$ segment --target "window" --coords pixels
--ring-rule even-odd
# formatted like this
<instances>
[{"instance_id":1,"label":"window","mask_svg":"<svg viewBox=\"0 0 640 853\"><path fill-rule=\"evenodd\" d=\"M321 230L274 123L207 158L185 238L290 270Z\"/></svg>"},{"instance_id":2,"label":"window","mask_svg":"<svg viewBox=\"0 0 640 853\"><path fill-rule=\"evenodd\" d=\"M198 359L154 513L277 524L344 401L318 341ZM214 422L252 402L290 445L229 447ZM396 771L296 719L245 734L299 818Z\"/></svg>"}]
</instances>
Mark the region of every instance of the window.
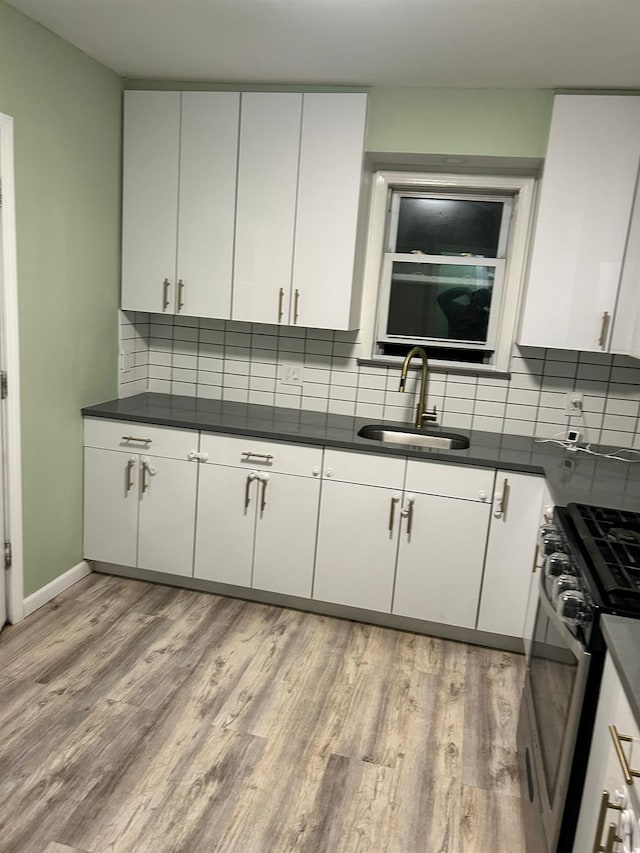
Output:
<instances>
[{"instance_id":1,"label":"window","mask_svg":"<svg viewBox=\"0 0 640 853\"><path fill-rule=\"evenodd\" d=\"M533 178L518 178L375 172L365 274L364 335L370 334L372 359L386 362L400 360L413 345L424 346L431 360L446 366L485 371L507 370L514 336L522 283L533 188Z\"/></svg>"}]
</instances>

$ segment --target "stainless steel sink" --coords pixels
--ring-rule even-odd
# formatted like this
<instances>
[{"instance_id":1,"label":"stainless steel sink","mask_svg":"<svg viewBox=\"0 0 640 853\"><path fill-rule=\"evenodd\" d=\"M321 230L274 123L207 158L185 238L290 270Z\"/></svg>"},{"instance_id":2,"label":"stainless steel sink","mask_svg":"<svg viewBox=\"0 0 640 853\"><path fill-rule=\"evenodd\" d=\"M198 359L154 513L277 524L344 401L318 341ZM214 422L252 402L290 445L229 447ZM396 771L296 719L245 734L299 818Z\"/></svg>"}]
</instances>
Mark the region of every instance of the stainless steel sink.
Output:
<instances>
[{"instance_id":1,"label":"stainless steel sink","mask_svg":"<svg viewBox=\"0 0 640 853\"><path fill-rule=\"evenodd\" d=\"M469 440L465 435L438 431L428 431L409 427L377 424L369 424L362 427L358 432L358 436L371 440L387 443L407 445L416 447L440 449L460 450L469 448Z\"/></svg>"}]
</instances>

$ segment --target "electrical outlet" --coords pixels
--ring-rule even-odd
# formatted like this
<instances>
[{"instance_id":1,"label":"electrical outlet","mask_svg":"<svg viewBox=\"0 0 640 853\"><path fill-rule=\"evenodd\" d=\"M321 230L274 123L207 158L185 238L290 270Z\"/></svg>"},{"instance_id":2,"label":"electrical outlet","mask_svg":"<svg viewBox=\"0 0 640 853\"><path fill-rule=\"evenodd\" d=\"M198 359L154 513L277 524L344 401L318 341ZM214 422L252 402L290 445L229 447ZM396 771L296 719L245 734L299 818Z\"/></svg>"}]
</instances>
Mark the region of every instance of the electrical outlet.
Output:
<instances>
[{"instance_id":1,"label":"electrical outlet","mask_svg":"<svg viewBox=\"0 0 640 853\"><path fill-rule=\"evenodd\" d=\"M281 384L300 386L303 384L303 368L301 363L286 363L282 365Z\"/></svg>"},{"instance_id":2,"label":"electrical outlet","mask_svg":"<svg viewBox=\"0 0 640 853\"><path fill-rule=\"evenodd\" d=\"M570 392L566 394L565 403L565 414L571 417L581 417L583 414L583 397L582 393Z\"/></svg>"}]
</instances>

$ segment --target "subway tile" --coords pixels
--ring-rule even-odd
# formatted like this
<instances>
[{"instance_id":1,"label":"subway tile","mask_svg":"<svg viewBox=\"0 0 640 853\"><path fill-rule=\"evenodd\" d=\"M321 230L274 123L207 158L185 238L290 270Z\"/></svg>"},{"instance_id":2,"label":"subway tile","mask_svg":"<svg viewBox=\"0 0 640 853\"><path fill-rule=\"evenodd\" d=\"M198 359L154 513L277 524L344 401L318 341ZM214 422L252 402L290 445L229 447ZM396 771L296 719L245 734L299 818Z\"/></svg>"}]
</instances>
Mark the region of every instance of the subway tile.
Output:
<instances>
[{"instance_id":1,"label":"subway tile","mask_svg":"<svg viewBox=\"0 0 640 853\"><path fill-rule=\"evenodd\" d=\"M250 322L234 320L226 321L226 329L231 332L237 334L251 334L253 327Z\"/></svg>"},{"instance_id":2,"label":"subway tile","mask_svg":"<svg viewBox=\"0 0 640 853\"><path fill-rule=\"evenodd\" d=\"M535 431L527 434L534 435L537 439L544 440L561 440L566 435L566 430L559 430L558 425L553 423L539 422L533 426L535 426Z\"/></svg>"},{"instance_id":3,"label":"subway tile","mask_svg":"<svg viewBox=\"0 0 640 853\"><path fill-rule=\"evenodd\" d=\"M186 369L173 367L171 371L171 377L173 382L190 383L196 384L197 372L195 369Z\"/></svg>"},{"instance_id":4,"label":"subway tile","mask_svg":"<svg viewBox=\"0 0 640 853\"><path fill-rule=\"evenodd\" d=\"M270 391L251 388L249 390L248 401L250 404L267 405L273 406L274 402L274 391L272 388Z\"/></svg>"},{"instance_id":5,"label":"subway tile","mask_svg":"<svg viewBox=\"0 0 640 853\"><path fill-rule=\"evenodd\" d=\"M640 367L636 366L618 366L614 364L611 372L610 381L612 383L619 383L639 386L640 391Z\"/></svg>"},{"instance_id":6,"label":"subway tile","mask_svg":"<svg viewBox=\"0 0 640 853\"><path fill-rule=\"evenodd\" d=\"M280 407L301 410L301 395L288 394L284 393L275 393L274 405Z\"/></svg>"},{"instance_id":7,"label":"subway tile","mask_svg":"<svg viewBox=\"0 0 640 853\"><path fill-rule=\"evenodd\" d=\"M574 350L568 350L550 349L546 351L546 360L547 362L551 360L556 361L561 361L575 364L578 362L579 352Z\"/></svg>"},{"instance_id":8,"label":"subway tile","mask_svg":"<svg viewBox=\"0 0 640 853\"><path fill-rule=\"evenodd\" d=\"M609 367L612 365L613 357L609 354L597 352L593 352L581 351L579 354L579 363L582 365L587 364L604 366Z\"/></svg>"},{"instance_id":9,"label":"subway tile","mask_svg":"<svg viewBox=\"0 0 640 853\"><path fill-rule=\"evenodd\" d=\"M224 384L225 392L227 388L236 389L248 389L249 385L249 379L248 375L230 374L225 372L223 386Z\"/></svg>"},{"instance_id":10,"label":"subway tile","mask_svg":"<svg viewBox=\"0 0 640 853\"><path fill-rule=\"evenodd\" d=\"M383 406L385 401L385 391L365 388L357 388L357 400L358 404L362 403L371 404L376 404L379 406Z\"/></svg>"},{"instance_id":11,"label":"subway tile","mask_svg":"<svg viewBox=\"0 0 640 853\"><path fill-rule=\"evenodd\" d=\"M477 400L475 403L474 412L474 416L489 417L495 420L503 418L505 414L506 404L502 402L500 402Z\"/></svg>"},{"instance_id":12,"label":"subway tile","mask_svg":"<svg viewBox=\"0 0 640 853\"><path fill-rule=\"evenodd\" d=\"M412 423L413 415L412 411L402 407L385 404L382 415L383 420L386 422L390 421L396 423Z\"/></svg>"},{"instance_id":13,"label":"subway tile","mask_svg":"<svg viewBox=\"0 0 640 853\"><path fill-rule=\"evenodd\" d=\"M225 359L229 359L233 361L238 361L249 362L251 357L250 351L250 347L244 347L230 346L225 344Z\"/></svg>"},{"instance_id":14,"label":"subway tile","mask_svg":"<svg viewBox=\"0 0 640 853\"><path fill-rule=\"evenodd\" d=\"M547 351L543 348L539 347L535 347L525 346L516 345L516 352L519 352L523 358L541 359L545 357Z\"/></svg>"},{"instance_id":15,"label":"subway tile","mask_svg":"<svg viewBox=\"0 0 640 853\"><path fill-rule=\"evenodd\" d=\"M174 333L173 337L175 342L190 342L197 343L199 336L199 332L198 328L190 327L174 326Z\"/></svg>"},{"instance_id":16,"label":"subway tile","mask_svg":"<svg viewBox=\"0 0 640 853\"><path fill-rule=\"evenodd\" d=\"M361 330L358 329L354 330L347 331L343 330L335 330L334 335L335 342L354 343L360 342L361 338L360 331Z\"/></svg>"},{"instance_id":17,"label":"subway tile","mask_svg":"<svg viewBox=\"0 0 640 853\"><path fill-rule=\"evenodd\" d=\"M166 394L171 393L171 381L168 379L160 379L150 378L148 384L148 390L153 393L164 393Z\"/></svg>"},{"instance_id":18,"label":"subway tile","mask_svg":"<svg viewBox=\"0 0 640 853\"><path fill-rule=\"evenodd\" d=\"M225 358L224 363L224 369L226 374L243 375L249 375L250 362L248 361Z\"/></svg>"},{"instance_id":19,"label":"subway tile","mask_svg":"<svg viewBox=\"0 0 640 853\"><path fill-rule=\"evenodd\" d=\"M278 360L278 354L277 350L252 348L251 353L251 362L260 362L270 364L276 364Z\"/></svg>"},{"instance_id":20,"label":"subway tile","mask_svg":"<svg viewBox=\"0 0 640 853\"><path fill-rule=\"evenodd\" d=\"M224 372L224 360L221 358L199 356L198 361L198 368L202 370Z\"/></svg>"},{"instance_id":21,"label":"subway tile","mask_svg":"<svg viewBox=\"0 0 640 853\"><path fill-rule=\"evenodd\" d=\"M555 409L560 409L564 411L566 407L566 392L541 391L539 398L539 404L541 407Z\"/></svg>"},{"instance_id":22,"label":"subway tile","mask_svg":"<svg viewBox=\"0 0 640 853\"><path fill-rule=\"evenodd\" d=\"M226 321L220 319L204 318L200 318L199 326L201 331L200 339L203 340L202 334L215 331L224 333Z\"/></svg>"},{"instance_id":23,"label":"subway tile","mask_svg":"<svg viewBox=\"0 0 640 853\"><path fill-rule=\"evenodd\" d=\"M543 376L541 390L544 391L553 391L559 393L561 392L565 394L574 390L579 390L576 382L571 378L565 377Z\"/></svg>"},{"instance_id":24,"label":"subway tile","mask_svg":"<svg viewBox=\"0 0 640 853\"><path fill-rule=\"evenodd\" d=\"M199 337L200 347L204 344L211 344L223 348L225 335L223 330L211 330L201 329Z\"/></svg>"},{"instance_id":25,"label":"subway tile","mask_svg":"<svg viewBox=\"0 0 640 853\"><path fill-rule=\"evenodd\" d=\"M167 380L171 378L171 367L163 365L149 365L149 379L158 379Z\"/></svg>"},{"instance_id":26,"label":"subway tile","mask_svg":"<svg viewBox=\"0 0 640 853\"><path fill-rule=\"evenodd\" d=\"M301 338L280 337L279 342L279 353L294 353L299 355L301 360L304 353L305 345L305 340Z\"/></svg>"},{"instance_id":27,"label":"subway tile","mask_svg":"<svg viewBox=\"0 0 640 853\"><path fill-rule=\"evenodd\" d=\"M155 338L167 339L172 340L173 338L173 326L153 322L149 326L150 337Z\"/></svg>"},{"instance_id":28,"label":"subway tile","mask_svg":"<svg viewBox=\"0 0 640 853\"><path fill-rule=\"evenodd\" d=\"M256 377L275 378L277 374L278 370L277 364L273 363L251 362L250 369L251 376Z\"/></svg>"},{"instance_id":29,"label":"subway tile","mask_svg":"<svg viewBox=\"0 0 640 853\"><path fill-rule=\"evenodd\" d=\"M243 389L225 386L223 388L223 400L227 401L246 403L248 402L248 389Z\"/></svg>"},{"instance_id":30,"label":"subway tile","mask_svg":"<svg viewBox=\"0 0 640 853\"><path fill-rule=\"evenodd\" d=\"M455 413L461 413L471 415L473 414L474 406L474 399L468 400L460 398L455 398L447 397L444 404L444 408L447 414L454 412Z\"/></svg>"},{"instance_id":31,"label":"subway tile","mask_svg":"<svg viewBox=\"0 0 640 853\"><path fill-rule=\"evenodd\" d=\"M374 374L363 372L361 370L358 382L358 387L367 389L383 391L386 389L387 381L387 377L385 373L381 374Z\"/></svg>"},{"instance_id":32,"label":"subway tile","mask_svg":"<svg viewBox=\"0 0 640 853\"><path fill-rule=\"evenodd\" d=\"M455 381L448 381L446 384L446 394L447 398L460 398L468 400L475 398L476 386L462 383Z\"/></svg>"},{"instance_id":33,"label":"subway tile","mask_svg":"<svg viewBox=\"0 0 640 853\"><path fill-rule=\"evenodd\" d=\"M278 349L279 339L277 335L256 334L254 332L251 336L251 344L252 352L256 349L274 350L275 351Z\"/></svg>"},{"instance_id":34,"label":"subway tile","mask_svg":"<svg viewBox=\"0 0 640 853\"><path fill-rule=\"evenodd\" d=\"M507 385L503 384L496 386L486 384L486 382L482 382L477 386L476 393L476 398L480 400L496 402L506 402L508 391Z\"/></svg>"},{"instance_id":35,"label":"subway tile","mask_svg":"<svg viewBox=\"0 0 640 853\"><path fill-rule=\"evenodd\" d=\"M535 421L536 415L536 406L531 406L507 403L505 414L506 419L511 420L528 420Z\"/></svg>"},{"instance_id":36,"label":"subway tile","mask_svg":"<svg viewBox=\"0 0 640 853\"><path fill-rule=\"evenodd\" d=\"M331 369L331 384L341 386L356 386L358 382L358 373L354 371L341 370L337 369Z\"/></svg>"},{"instance_id":37,"label":"subway tile","mask_svg":"<svg viewBox=\"0 0 640 853\"><path fill-rule=\"evenodd\" d=\"M625 431L618 431L611 429L602 429L599 441L600 445L604 445L615 449L628 447L633 436L629 433Z\"/></svg>"},{"instance_id":38,"label":"subway tile","mask_svg":"<svg viewBox=\"0 0 640 853\"><path fill-rule=\"evenodd\" d=\"M640 404L638 400L620 399L610 397L607 401L605 409L605 415L620 415L637 417Z\"/></svg>"},{"instance_id":39,"label":"subway tile","mask_svg":"<svg viewBox=\"0 0 640 853\"><path fill-rule=\"evenodd\" d=\"M307 382L306 378L303 387L303 396L308 397L316 397L329 398L329 385L322 383Z\"/></svg>"},{"instance_id":40,"label":"subway tile","mask_svg":"<svg viewBox=\"0 0 640 853\"><path fill-rule=\"evenodd\" d=\"M330 398L328 402L328 412L332 414L337 414L349 416L354 416L355 412L355 401L346 401Z\"/></svg>"},{"instance_id":41,"label":"subway tile","mask_svg":"<svg viewBox=\"0 0 640 853\"><path fill-rule=\"evenodd\" d=\"M307 382L322 383L330 385L331 373L330 369L317 368L304 366L304 379L305 385Z\"/></svg>"},{"instance_id":42,"label":"subway tile","mask_svg":"<svg viewBox=\"0 0 640 853\"><path fill-rule=\"evenodd\" d=\"M122 383L119 388L119 398L124 398L148 391L149 389L147 380L137 380L130 382Z\"/></svg>"},{"instance_id":43,"label":"subway tile","mask_svg":"<svg viewBox=\"0 0 640 853\"><path fill-rule=\"evenodd\" d=\"M551 360L547 360L544 364L544 376L550 376L571 378L575 378L577 371L577 366L575 362Z\"/></svg>"},{"instance_id":44,"label":"subway tile","mask_svg":"<svg viewBox=\"0 0 640 853\"><path fill-rule=\"evenodd\" d=\"M568 423L568 417L565 413L564 409L557 409L540 406L537 411L537 420L544 422L562 424L566 426Z\"/></svg>"},{"instance_id":45,"label":"subway tile","mask_svg":"<svg viewBox=\"0 0 640 853\"><path fill-rule=\"evenodd\" d=\"M472 429L482 431L500 433L503 431L503 418L480 415L474 412L472 424Z\"/></svg>"},{"instance_id":46,"label":"subway tile","mask_svg":"<svg viewBox=\"0 0 640 853\"><path fill-rule=\"evenodd\" d=\"M612 398L621 399L629 399L636 400L640 399L640 387L634 384L618 383L611 382L608 387L608 396Z\"/></svg>"},{"instance_id":47,"label":"subway tile","mask_svg":"<svg viewBox=\"0 0 640 853\"><path fill-rule=\"evenodd\" d=\"M604 414L600 413L585 413L579 423L572 419L571 424L576 428L596 433L602 428L604 418Z\"/></svg>"},{"instance_id":48,"label":"subway tile","mask_svg":"<svg viewBox=\"0 0 640 853\"><path fill-rule=\"evenodd\" d=\"M306 328L299 326L293 326L281 325L283 326L278 326L280 338L300 338L304 339L306 336Z\"/></svg>"},{"instance_id":49,"label":"subway tile","mask_svg":"<svg viewBox=\"0 0 640 853\"><path fill-rule=\"evenodd\" d=\"M174 354L173 361L173 367L196 369L198 360L196 355L181 353L179 352Z\"/></svg>"},{"instance_id":50,"label":"subway tile","mask_svg":"<svg viewBox=\"0 0 640 853\"><path fill-rule=\"evenodd\" d=\"M334 333L333 330L325 329L319 329L307 328L307 340L312 340L333 341L334 337Z\"/></svg>"},{"instance_id":51,"label":"subway tile","mask_svg":"<svg viewBox=\"0 0 640 853\"><path fill-rule=\"evenodd\" d=\"M149 365L149 355L148 351L143 353L134 353L134 364L136 367L147 366ZM170 354L165 354L169 357L170 362Z\"/></svg>"},{"instance_id":52,"label":"subway tile","mask_svg":"<svg viewBox=\"0 0 640 853\"><path fill-rule=\"evenodd\" d=\"M634 433L636 432L637 422L637 417L626 417L621 415L609 414L605 411L603 422L603 431L610 431Z\"/></svg>"},{"instance_id":53,"label":"subway tile","mask_svg":"<svg viewBox=\"0 0 640 853\"><path fill-rule=\"evenodd\" d=\"M369 402L364 401L360 402L356 402L355 417L372 418L378 419L382 417L383 409L383 405L376 405Z\"/></svg>"},{"instance_id":54,"label":"subway tile","mask_svg":"<svg viewBox=\"0 0 640 853\"><path fill-rule=\"evenodd\" d=\"M223 390L222 386L212 385L203 385L199 383L198 384L197 396L206 399L222 399Z\"/></svg>"},{"instance_id":55,"label":"subway tile","mask_svg":"<svg viewBox=\"0 0 640 853\"><path fill-rule=\"evenodd\" d=\"M191 383L172 380L171 385L171 394L181 396L196 397L197 387L195 383Z\"/></svg>"},{"instance_id":56,"label":"subway tile","mask_svg":"<svg viewBox=\"0 0 640 853\"><path fill-rule=\"evenodd\" d=\"M276 382L275 378L261 377L251 375L249 381L249 390L252 391L268 392L275 393Z\"/></svg>"},{"instance_id":57,"label":"subway tile","mask_svg":"<svg viewBox=\"0 0 640 853\"><path fill-rule=\"evenodd\" d=\"M197 377L198 386L206 386L208 387L213 385L222 386L224 382L224 375L220 372L202 370L198 370Z\"/></svg>"},{"instance_id":58,"label":"subway tile","mask_svg":"<svg viewBox=\"0 0 640 853\"><path fill-rule=\"evenodd\" d=\"M472 415L446 411L443 415L441 421L442 426L449 429L472 429Z\"/></svg>"},{"instance_id":59,"label":"subway tile","mask_svg":"<svg viewBox=\"0 0 640 853\"><path fill-rule=\"evenodd\" d=\"M503 429L505 434L529 437L533 436L535 424L531 421L515 419L505 419Z\"/></svg>"},{"instance_id":60,"label":"subway tile","mask_svg":"<svg viewBox=\"0 0 640 853\"><path fill-rule=\"evenodd\" d=\"M174 341L173 346L174 357L177 354L197 356L198 350L198 344L194 341Z\"/></svg>"},{"instance_id":61,"label":"subway tile","mask_svg":"<svg viewBox=\"0 0 640 853\"><path fill-rule=\"evenodd\" d=\"M521 373L513 373L511 376L510 387L517 388L521 390L530 390L535 391L540 389L546 381L559 383L565 381L561 379L554 380L553 378L546 379L543 377L536 375Z\"/></svg>"},{"instance_id":62,"label":"subway tile","mask_svg":"<svg viewBox=\"0 0 640 853\"><path fill-rule=\"evenodd\" d=\"M199 321L197 317L188 316L184 315L174 315L174 327L179 328L177 327L199 329Z\"/></svg>"},{"instance_id":63,"label":"subway tile","mask_svg":"<svg viewBox=\"0 0 640 853\"><path fill-rule=\"evenodd\" d=\"M161 325L173 326L174 320L174 314L160 314L152 313L149 317L149 323L155 323Z\"/></svg>"},{"instance_id":64,"label":"subway tile","mask_svg":"<svg viewBox=\"0 0 640 853\"><path fill-rule=\"evenodd\" d=\"M512 404L518 404L532 406L537 406L541 395L539 391L535 390L527 390L516 388L510 388L508 392L508 402Z\"/></svg>"},{"instance_id":65,"label":"subway tile","mask_svg":"<svg viewBox=\"0 0 640 853\"><path fill-rule=\"evenodd\" d=\"M583 363L581 362L578 367L577 379L580 380L604 382L608 382L611 370L611 366L607 364L603 365L599 364Z\"/></svg>"},{"instance_id":66,"label":"subway tile","mask_svg":"<svg viewBox=\"0 0 640 853\"><path fill-rule=\"evenodd\" d=\"M395 391L393 390L387 390L385 393L385 405L401 407L410 406L415 406L417 401L417 395L412 393Z\"/></svg>"},{"instance_id":67,"label":"subway tile","mask_svg":"<svg viewBox=\"0 0 640 853\"><path fill-rule=\"evenodd\" d=\"M328 400L326 399L311 397L307 397L303 392L302 403L302 408L308 411L317 412L327 412L328 404Z\"/></svg>"},{"instance_id":68,"label":"subway tile","mask_svg":"<svg viewBox=\"0 0 640 853\"><path fill-rule=\"evenodd\" d=\"M358 358L360 354L360 344L355 344L334 342L332 351L334 357L347 358Z\"/></svg>"},{"instance_id":69,"label":"subway tile","mask_svg":"<svg viewBox=\"0 0 640 853\"><path fill-rule=\"evenodd\" d=\"M332 365L332 361L330 356L328 356L317 354L309 353L304 356L304 365L306 370L306 366L318 368L330 369Z\"/></svg>"},{"instance_id":70,"label":"subway tile","mask_svg":"<svg viewBox=\"0 0 640 853\"><path fill-rule=\"evenodd\" d=\"M305 344L305 353L324 355L330 356L332 354L333 346L333 342L329 340L319 340L307 338Z\"/></svg>"}]
</instances>

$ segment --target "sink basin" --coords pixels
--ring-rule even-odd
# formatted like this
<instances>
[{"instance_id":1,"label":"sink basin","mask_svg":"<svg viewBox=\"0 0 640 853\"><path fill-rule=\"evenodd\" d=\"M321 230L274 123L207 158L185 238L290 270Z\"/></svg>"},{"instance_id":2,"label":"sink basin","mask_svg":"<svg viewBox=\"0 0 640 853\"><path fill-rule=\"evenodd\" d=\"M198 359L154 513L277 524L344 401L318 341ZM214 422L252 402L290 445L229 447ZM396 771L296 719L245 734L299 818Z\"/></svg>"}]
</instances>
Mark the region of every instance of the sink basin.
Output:
<instances>
[{"instance_id":1,"label":"sink basin","mask_svg":"<svg viewBox=\"0 0 640 853\"><path fill-rule=\"evenodd\" d=\"M469 439L461 434L436 431L431 432L410 427L387 425L367 424L359 430L358 435L367 439L387 443L407 445L415 447L439 449L460 450L469 448Z\"/></svg>"}]
</instances>

